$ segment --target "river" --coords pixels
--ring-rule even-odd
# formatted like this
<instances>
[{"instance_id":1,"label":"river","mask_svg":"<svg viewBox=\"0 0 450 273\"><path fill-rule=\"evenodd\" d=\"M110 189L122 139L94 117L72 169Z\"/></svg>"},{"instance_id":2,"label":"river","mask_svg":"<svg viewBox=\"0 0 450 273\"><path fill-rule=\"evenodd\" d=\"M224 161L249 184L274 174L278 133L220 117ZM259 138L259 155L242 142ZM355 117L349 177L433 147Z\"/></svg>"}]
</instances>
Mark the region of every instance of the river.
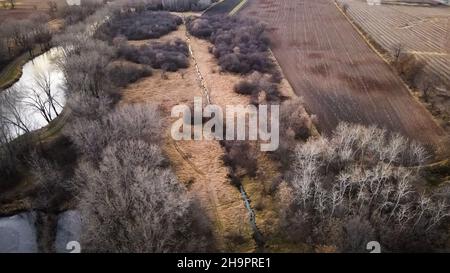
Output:
<instances>
[{"instance_id":1,"label":"river","mask_svg":"<svg viewBox=\"0 0 450 273\"><path fill-rule=\"evenodd\" d=\"M11 137L14 138L26 132L22 127L26 127L30 131L42 128L48 124L48 122L37 108L38 104L50 107L49 103L45 103L48 97L41 85L46 83L50 88L50 93L54 99L54 104L55 108L48 110L53 118L61 111L65 101L63 89L64 81L64 75L55 62L56 58L61 57L62 51L58 48L53 48L45 53L36 57L25 64L22 70L22 76L14 85L0 93L0 99L9 102L3 108L3 113L0 113L12 121L9 126ZM17 122L18 118L24 123L20 127L13 123Z\"/></svg>"}]
</instances>

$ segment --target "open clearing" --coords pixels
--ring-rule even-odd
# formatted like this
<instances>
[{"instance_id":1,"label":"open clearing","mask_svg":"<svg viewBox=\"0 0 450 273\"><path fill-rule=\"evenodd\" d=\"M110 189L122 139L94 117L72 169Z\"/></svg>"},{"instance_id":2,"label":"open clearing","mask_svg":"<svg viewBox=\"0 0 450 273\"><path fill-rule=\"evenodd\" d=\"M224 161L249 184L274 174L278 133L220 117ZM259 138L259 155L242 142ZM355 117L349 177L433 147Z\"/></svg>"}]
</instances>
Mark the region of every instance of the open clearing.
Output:
<instances>
[{"instance_id":1,"label":"open clearing","mask_svg":"<svg viewBox=\"0 0 450 273\"><path fill-rule=\"evenodd\" d=\"M228 171L221 158L224 152L218 141L186 141L176 142L172 140L171 136L167 135L164 149L171 162L179 180L187 185L191 193L199 200L202 207L206 208L213 223L216 243L220 250L251 252L254 248L248 216L239 192L231 183L228 177ZM166 73L167 79L162 78L160 72L155 71L154 75L143 79L129 86L124 93L123 103L158 103L167 119L164 123L167 127L167 133L170 134L170 111L173 106L180 104L192 105L195 96L204 97L198 80L197 73L192 59L190 67L175 73ZM192 37L190 43L198 62L203 75L210 91L213 103L221 105L240 103L248 99L233 92L233 84L239 80L238 76L226 74L212 73L213 70L218 68L212 55L208 53L208 42ZM160 40L167 40L173 38L180 38L186 41L185 28L183 24L178 30L163 37ZM233 241L238 237L240 242L237 246Z\"/></svg>"},{"instance_id":2,"label":"open clearing","mask_svg":"<svg viewBox=\"0 0 450 273\"><path fill-rule=\"evenodd\" d=\"M391 69L368 45L332 2L327 0L308 1L304 0L297 1L283 0L279 1L269 0L258 1L251 0L240 13L243 16L253 17L266 23L270 32L273 51L285 74L297 94L304 98L305 104L311 114L317 115L319 120L318 128L326 133L330 133L340 121L370 125L374 124L402 134L425 143L431 144L444 148L445 132L433 119L432 115L414 98L398 76Z\"/></svg>"}]
</instances>

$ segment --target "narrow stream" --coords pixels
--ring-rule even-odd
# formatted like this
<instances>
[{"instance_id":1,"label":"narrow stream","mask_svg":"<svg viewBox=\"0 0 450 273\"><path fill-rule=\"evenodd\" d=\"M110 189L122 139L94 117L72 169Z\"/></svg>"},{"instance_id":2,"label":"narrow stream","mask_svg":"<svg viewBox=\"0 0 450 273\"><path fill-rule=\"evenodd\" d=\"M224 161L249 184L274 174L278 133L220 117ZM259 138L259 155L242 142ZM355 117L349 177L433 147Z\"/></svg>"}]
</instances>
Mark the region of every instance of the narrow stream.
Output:
<instances>
[{"instance_id":1,"label":"narrow stream","mask_svg":"<svg viewBox=\"0 0 450 273\"><path fill-rule=\"evenodd\" d=\"M256 222L256 216L254 211L252 207L251 206L251 202L243 186L244 185L240 185L239 189L241 193L242 198L245 204L245 206L249 214L249 219L253 232L253 237L257 246L257 252L264 252L265 240L262 234L258 228Z\"/></svg>"},{"instance_id":2,"label":"narrow stream","mask_svg":"<svg viewBox=\"0 0 450 273\"><path fill-rule=\"evenodd\" d=\"M264 238L262 234L258 228L256 222L256 216L253 209L250 204L251 202L243 186L244 185L240 185L239 190L249 215L249 219L250 223L253 233L253 238L257 246L257 252L263 252L264 250L265 242ZM206 86L205 80L201 72L196 59L192 48L190 44L190 34L186 28L186 40L189 49L190 55L194 63L196 69L197 77L198 81L203 93L203 96L206 97L206 105L211 104L210 92ZM185 18L183 18L183 23L186 27Z\"/></svg>"}]
</instances>

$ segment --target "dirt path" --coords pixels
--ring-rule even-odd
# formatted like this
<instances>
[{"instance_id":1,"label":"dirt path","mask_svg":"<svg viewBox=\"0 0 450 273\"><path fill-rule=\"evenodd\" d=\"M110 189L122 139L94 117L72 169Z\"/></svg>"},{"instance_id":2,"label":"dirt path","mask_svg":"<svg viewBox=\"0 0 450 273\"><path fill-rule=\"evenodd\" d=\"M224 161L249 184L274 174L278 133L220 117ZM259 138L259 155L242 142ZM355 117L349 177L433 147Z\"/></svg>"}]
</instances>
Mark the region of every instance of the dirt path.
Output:
<instances>
[{"instance_id":1,"label":"dirt path","mask_svg":"<svg viewBox=\"0 0 450 273\"><path fill-rule=\"evenodd\" d=\"M198 70L193 59L189 68L178 72L166 74L169 79L163 79L159 71L155 71L152 77L145 78L129 86L124 94L123 103L139 103L143 102L158 103L167 119L164 123L168 132L163 149L169 158L180 181L186 184L191 194L198 199L202 207L207 210L214 227L214 233L217 246L220 251L247 252L254 251L255 247L251 232L251 228L248 223L248 215L243 203L239 192L230 182L228 176L228 170L222 162L223 149L217 141L183 141L177 142L173 141L169 134L171 124L170 111L173 106L180 104L192 105L195 96L205 98L204 87L200 84L198 74L205 75L203 81L215 104L223 105L237 103L247 103L247 98L234 94L232 86L238 80L238 76L219 74L217 65L212 55L208 51L208 43L192 37L189 42L198 62ZM163 39L179 38L186 40L185 26L180 26L179 30L167 35Z\"/></svg>"},{"instance_id":2,"label":"dirt path","mask_svg":"<svg viewBox=\"0 0 450 273\"><path fill-rule=\"evenodd\" d=\"M332 1L324 0L309 1L273 0L265 0L259 1L251 0L240 13L241 16L252 17L265 22L268 26L273 44L273 51L287 78L292 85L297 95L303 97L309 112L318 116L320 130L329 134L339 122L344 121L369 125L374 124L402 134L425 143L436 145L445 150L446 136L444 130L439 127L429 112L412 96L399 77L375 54L334 5Z\"/></svg>"}]
</instances>

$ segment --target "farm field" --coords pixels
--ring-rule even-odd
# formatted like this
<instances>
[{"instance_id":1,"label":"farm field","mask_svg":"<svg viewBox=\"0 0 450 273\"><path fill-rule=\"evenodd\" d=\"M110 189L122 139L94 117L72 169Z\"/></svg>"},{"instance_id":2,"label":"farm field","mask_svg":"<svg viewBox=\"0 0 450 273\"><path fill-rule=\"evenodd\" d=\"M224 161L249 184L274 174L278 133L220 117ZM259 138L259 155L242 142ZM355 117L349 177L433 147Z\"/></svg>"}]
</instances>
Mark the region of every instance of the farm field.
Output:
<instances>
[{"instance_id":1,"label":"farm field","mask_svg":"<svg viewBox=\"0 0 450 273\"><path fill-rule=\"evenodd\" d=\"M362 29L380 46L392 56L394 49L400 45L406 51L414 55L426 64L424 70L427 75L436 75L441 80L439 85L443 85L432 94L430 100L433 107L437 108L440 113L441 118L447 122L447 127L450 123L450 55L450 7L441 6L429 7L402 6L394 5L368 6L364 1L354 0L346 0L341 3L346 3L348 7L347 13L355 22Z\"/></svg>"},{"instance_id":2,"label":"farm field","mask_svg":"<svg viewBox=\"0 0 450 273\"><path fill-rule=\"evenodd\" d=\"M442 6L438 7L413 7L392 5L368 6L364 1L354 0L346 0L341 3L347 3L349 7L347 11L351 18L367 32L378 43L388 51L392 51L397 44L402 44L406 49L429 62L429 69L441 75L445 80L450 81L450 8Z\"/></svg>"},{"instance_id":3,"label":"farm field","mask_svg":"<svg viewBox=\"0 0 450 273\"><path fill-rule=\"evenodd\" d=\"M366 43L360 35L340 12L332 1L324 0L311 1L267 0L260 1L251 0L239 15L255 18L264 21L268 26L272 42L272 49L286 76L295 90L296 94L304 98L305 104L311 114L317 115L319 129L325 133L331 133L340 121L344 121L369 125L377 125L394 132L399 132L417 140L443 148L446 137L444 130L435 122L432 116L411 94L402 81L391 69Z\"/></svg>"}]
</instances>

